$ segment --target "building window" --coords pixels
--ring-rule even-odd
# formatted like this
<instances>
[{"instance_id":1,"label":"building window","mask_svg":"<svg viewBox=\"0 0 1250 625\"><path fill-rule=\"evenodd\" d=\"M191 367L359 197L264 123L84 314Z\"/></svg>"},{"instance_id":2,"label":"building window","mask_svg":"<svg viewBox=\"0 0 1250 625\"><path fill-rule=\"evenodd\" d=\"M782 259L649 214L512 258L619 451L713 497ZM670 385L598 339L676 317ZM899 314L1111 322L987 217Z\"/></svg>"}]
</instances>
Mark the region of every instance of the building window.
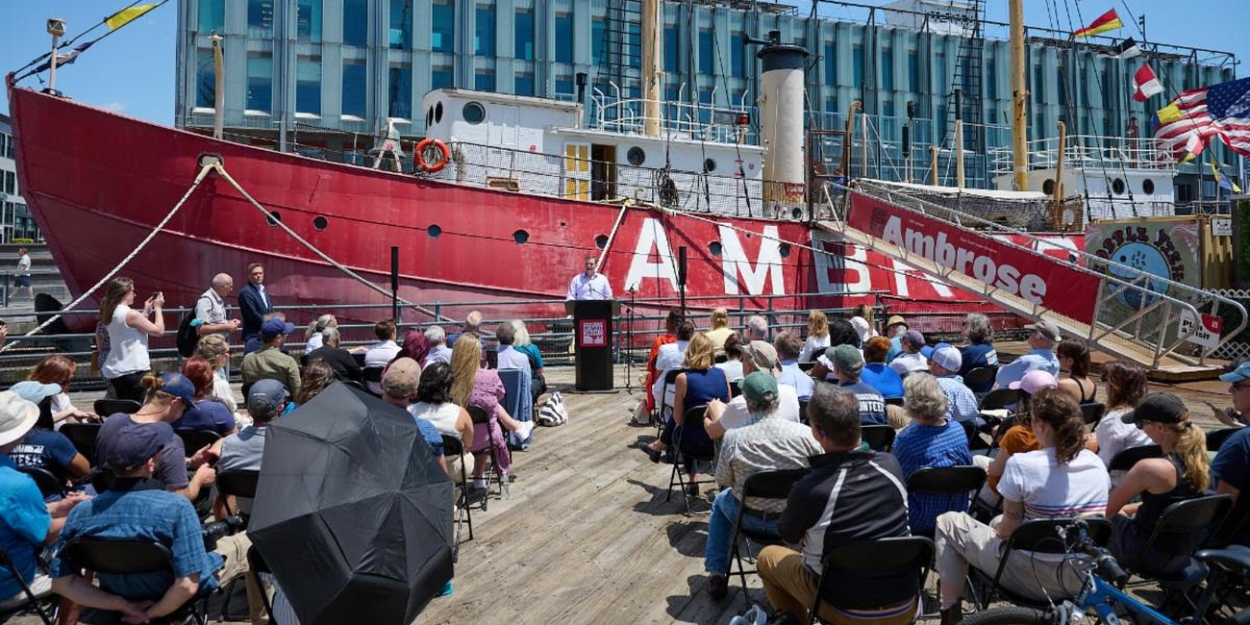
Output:
<instances>
[{"instance_id":1,"label":"building window","mask_svg":"<svg viewBox=\"0 0 1250 625\"><path fill-rule=\"evenodd\" d=\"M701 29L699 33L699 72L706 75L714 75L714 55L713 34L710 29Z\"/></svg>"},{"instance_id":2,"label":"building window","mask_svg":"<svg viewBox=\"0 0 1250 625\"><path fill-rule=\"evenodd\" d=\"M592 62L597 63L604 63L607 59L603 57L604 44L606 37L606 25L603 19L594 19L592 22L592 33L591 37L592 49Z\"/></svg>"},{"instance_id":3,"label":"building window","mask_svg":"<svg viewBox=\"0 0 1250 625\"><path fill-rule=\"evenodd\" d=\"M562 77L555 80L555 97L558 99L573 99L576 95L575 84L573 80L567 77Z\"/></svg>"},{"instance_id":4,"label":"building window","mask_svg":"<svg viewBox=\"0 0 1250 625\"><path fill-rule=\"evenodd\" d=\"M215 108L216 88L214 66L214 54L212 49L202 49L197 49L196 107Z\"/></svg>"},{"instance_id":5,"label":"building window","mask_svg":"<svg viewBox=\"0 0 1250 625\"><path fill-rule=\"evenodd\" d=\"M455 13L455 5L444 3L437 3L432 6L432 36L431 43L433 51L450 53L454 51Z\"/></svg>"},{"instance_id":6,"label":"building window","mask_svg":"<svg viewBox=\"0 0 1250 625\"><path fill-rule=\"evenodd\" d=\"M268 113L272 112L272 57L265 55L249 55L247 62L247 110Z\"/></svg>"},{"instance_id":7,"label":"building window","mask_svg":"<svg viewBox=\"0 0 1250 625\"><path fill-rule=\"evenodd\" d=\"M200 0L198 6L198 31L201 33L223 32L224 28L224 0Z\"/></svg>"},{"instance_id":8,"label":"building window","mask_svg":"<svg viewBox=\"0 0 1250 625\"><path fill-rule=\"evenodd\" d=\"M992 100L998 98L998 90L997 86L998 82L997 69L996 61L992 58L987 58L985 67L986 81L986 97Z\"/></svg>"},{"instance_id":9,"label":"building window","mask_svg":"<svg viewBox=\"0 0 1250 625\"><path fill-rule=\"evenodd\" d=\"M296 112L317 115L321 115L321 62L320 57L305 57L297 60L296 103Z\"/></svg>"},{"instance_id":10,"label":"building window","mask_svg":"<svg viewBox=\"0 0 1250 625\"><path fill-rule=\"evenodd\" d=\"M908 71L909 91L913 93L920 93L920 77L919 56L917 50L909 50L907 55Z\"/></svg>"},{"instance_id":11,"label":"building window","mask_svg":"<svg viewBox=\"0 0 1250 625\"><path fill-rule=\"evenodd\" d=\"M475 76L474 89L479 91L492 92L496 91L496 82L493 70L478 70Z\"/></svg>"},{"instance_id":12,"label":"building window","mask_svg":"<svg viewBox=\"0 0 1250 625\"><path fill-rule=\"evenodd\" d=\"M248 0L248 35L252 37L273 37L274 0Z\"/></svg>"},{"instance_id":13,"label":"building window","mask_svg":"<svg viewBox=\"0 0 1250 625\"><path fill-rule=\"evenodd\" d=\"M496 33L495 10L489 7L479 6L476 10L475 19L474 54L491 57L495 56Z\"/></svg>"},{"instance_id":14,"label":"building window","mask_svg":"<svg viewBox=\"0 0 1250 625\"><path fill-rule=\"evenodd\" d=\"M837 85L836 47L834 44L830 43L825 46L825 85Z\"/></svg>"},{"instance_id":15,"label":"building window","mask_svg":"<svg viewBox=\"0 0 1250 625\"><path fill-rule=\"evenodd\" d=\"M341 114L364 118L366 114L367 80L367 68L364 60L345 60L343 67L343 78Z\"/></svg>"},{"instance_id":16,"label":"building window","mask_svg":"<svg viewBox=\"0 0 1250 625\"><path fill-rule=\"evenodd\" d=\"M949 92L950 79L947 69L947 61L945 53L940 52L936 54L934 61L934 78L936 82L933 86L933 94L944 96Z\"/></svg>"},{"instance_id":17,"label":"building window","mask_svg":"<svg viewBox=\"0 0 1250 625\"><path fill-rule=\"evenodd\" d=\"M412 83L411 78L412 74L410 66L391 66L389 70L388 93L388 101L389 105L388 116L394 118L411 119Z\"/></svg>"},{"instance_id":18,"label":"building window","mask_svg":"<svg viewBox=\"0 0 1250 625\"><path fill-rule=\"evenodd\" d=\"M862 45L855 44L852 49L853 81L853 86L857 88L861 87L863 83L864 57Z\"/></svg>"},{"instance_id":19,"label":"building window","mask_svg":"<svg viewBox=\"0 0 1250 625\"><path fill-rule=\"evenodd\" d=\"M15 194L16 182L15 173L11 171L5 171L4 188L5 193L11 195Z\"/></svg>"},{"instance_id":20,"label":"building window","mask_svg":"<svg viewBox=\"0 0 1250 625\"><path fill-rule=\"evenodd\" d=\"M412 0L390 0L389 27L389 47L392 49L407 50L411 48L412 19Z\"/></svg>"},{"instance_id":21,"label":"building window","mask_svg":"<svg viewBox=\"0 0 1250 625\"><path fill-rule=\"evenodd\" d=\"M671 74L675 74L679 72L679 31L675 28L666 28L664 31L664 67L665 71Z\"/></svg>"},{"instance_id":22,"label":"building window","mask_svg":"<svg viewBox=\"0 0 1250 625\"><path fill-rule=\"evenodd\" d=\"M298 0L297 7L297 36L299 41L305 42L320 43L322 38L322 0Z\"/></svg>"},{"instance_id":23,"label":"building window","mask_svg":"<svg viewBox=\"0 0 1250 625\"><path fill-rule=\"evenodd\" d=\"M534 20L534 12L527 10L517 10L515 18L514 55L516 59L530 61L534 60L534 39L535 35Z\"/></svg>"},{"instance_id":24,"label":"building window","mask_svg":"<svg viewBox=\"0 0 1250 625\"><path fill-rule=\"evenodd\" d=\"M628 25L628 38L625 53L627 66L634 68L641 68L642 43L641 24L632 23Z\"/></svg>"},{"instance_id":25,"label":"building window","mask_svg":"<svg viewBox=\"0 0 1250 625\"><path fill-rule=\"evenodd\" d=\"M734 39L730 45L731 55L731 71L733 76L740 78L745 77L745 46L742 41L738 39Z\"/></svg>"},{"instance_id":26,"label":"building window","mask_svg":"<svg viewBox=\"0 0 1250 625\"><path fill-rule=\"evenodd\" d=\"M572 63L574 46L573 21L571 14L565 13L557 13L555 17L555 61L561 63Z\"/></svg>"},{"instance_id":27,"label":"building window","mask_svg":"<svg viewBox=\"0 0 1250 625\"><path fill-rule=\"evenodd\" d=\"M437 66L433 68L431 76L431 89L449 88L454 86L454 76L452 68L447 66Z\"/></svg>"},{"instance_id":28,"label":"building window","mask_svg":"<svg viewBox=\"0 0 1250 625\"><path fill-rule=\"evenodd\" d=\"M893 52L889 49L883 49L881 53L881 77L883 88L887 90L894 90L894 79Z\"/></svg>"},{"instance_id":29,"label":"building window","mask_svg":"<svg viewBox=\"0 0 1250 625\"><path fill-rule=\"evenodd\" d=\"M343 0L344 4L343 27L343 44L366 47L368 39L368 0Z\"/></svg>"},{"instance_id":30,"label":"building window","mask_svg":"<svg viewBox=\"0 0 1250 625\"><path fill-rule=\"evenodd\" d=\"M534 75L530 73L518 73L515 78L514 87L514 93L518 95L531 96L535 95L534 91L535 87Z\"/></svg>"}]
</instances>

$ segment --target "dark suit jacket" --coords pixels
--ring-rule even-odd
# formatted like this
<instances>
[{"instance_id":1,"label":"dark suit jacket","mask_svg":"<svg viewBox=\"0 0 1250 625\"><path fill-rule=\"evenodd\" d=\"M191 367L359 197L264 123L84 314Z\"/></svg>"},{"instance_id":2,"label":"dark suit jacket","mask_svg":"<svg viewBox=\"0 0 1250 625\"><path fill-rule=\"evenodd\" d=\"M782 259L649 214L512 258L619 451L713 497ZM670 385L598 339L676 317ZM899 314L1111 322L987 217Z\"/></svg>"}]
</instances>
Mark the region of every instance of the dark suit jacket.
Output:
<instances>
[{"instance_id":1,"label":"dark suit jacket","mask_svg":"<svg viewBox=\"0 0 1250 625\"><path fill-rule=\"evenodd\" d=\"M362 369L354 356L349 352L340 348L331 347L327 345L307 353L302 358L305 364L318 359L324 360L335 372L338 377L343 380L349 380L358 382L362 381Z\"/></svg>"},{"instance_id":2,"label":"dark suit jacket","mask_svg":"<svg viewBox=\"0 0 1250 625\"><path fill-rule=\"evenodd\" d=\"M242 335L245 341L249 337L258 335L262 324L264 315L269 313L271 308L265 304L265 300L254 284L248 282L240 291L238 297L239 304L243 319L242 324Z\"/></svg>"}]
</instances>

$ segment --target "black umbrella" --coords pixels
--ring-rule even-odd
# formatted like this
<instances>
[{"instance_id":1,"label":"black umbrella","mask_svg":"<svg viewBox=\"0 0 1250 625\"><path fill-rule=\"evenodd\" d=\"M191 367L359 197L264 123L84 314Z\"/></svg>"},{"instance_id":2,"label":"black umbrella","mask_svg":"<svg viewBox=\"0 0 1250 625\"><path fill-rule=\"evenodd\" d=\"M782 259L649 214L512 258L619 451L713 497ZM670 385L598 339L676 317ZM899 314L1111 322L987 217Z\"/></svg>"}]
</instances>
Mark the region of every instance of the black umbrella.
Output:
<instances>
[{"instance_id":1,"label":"black umbrella","mask_svg":"<svg viewBox=\"0 0 1250 625\"><path fill-rule=\"evenodd\" d=\"M452 486L409 414L361 391L338 382L268 427L259 484L248 533L304 625L355 623L410 624L432 597L439 595L452 574L453 501Z\"/></svg>"}]
</instances>

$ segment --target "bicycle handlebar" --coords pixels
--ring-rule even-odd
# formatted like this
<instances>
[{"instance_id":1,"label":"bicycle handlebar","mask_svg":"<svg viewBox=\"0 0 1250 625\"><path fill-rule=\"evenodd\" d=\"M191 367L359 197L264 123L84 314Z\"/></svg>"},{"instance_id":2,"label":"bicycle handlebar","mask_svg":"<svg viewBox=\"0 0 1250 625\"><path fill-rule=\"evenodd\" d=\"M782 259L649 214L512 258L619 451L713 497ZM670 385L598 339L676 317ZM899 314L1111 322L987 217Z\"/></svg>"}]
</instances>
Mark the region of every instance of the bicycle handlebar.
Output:
<instances>
[{"instance_id":1,"label":"bicycle handlebar","mask_svg":"<svg viewBox=\"0 0 1250 625\"><path fill-rule=\"evenodd\" d=\"M1067 531L1072 530L1076 532L1075 540L1072 544L1074 550L1094 558L1095 570L1100 577L1109 580L1117 586L1122 588L1128 581L1128 574L1109 551L1097 545L1088 535L1087 531L1088 525L1084 520L1078 519L1070 526L1069 530L1060 529L1060 535L1066 539Z\"/></svg>"}]
</instances>

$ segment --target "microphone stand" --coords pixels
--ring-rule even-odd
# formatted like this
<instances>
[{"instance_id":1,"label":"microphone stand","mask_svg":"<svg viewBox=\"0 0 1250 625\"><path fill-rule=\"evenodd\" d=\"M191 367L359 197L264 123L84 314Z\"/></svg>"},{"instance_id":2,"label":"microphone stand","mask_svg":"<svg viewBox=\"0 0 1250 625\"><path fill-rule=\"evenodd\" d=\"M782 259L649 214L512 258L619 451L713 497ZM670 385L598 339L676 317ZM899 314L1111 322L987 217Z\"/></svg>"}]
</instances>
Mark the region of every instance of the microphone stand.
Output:
<instances>
[{"instance_id":1,"label":"microphone stand","mask_svg":"<svg viewBox=\"0 0 1250 625\"><path fill-rule=\"evenodd\" d=\"M624 351L626 355L626 387L627 393L632 393L632 366L634 360L632 350L634 348L633 339L633 332L636 288L629 289L630 299L627 332L627 343Z\"/></svg>"}]
</instances>

